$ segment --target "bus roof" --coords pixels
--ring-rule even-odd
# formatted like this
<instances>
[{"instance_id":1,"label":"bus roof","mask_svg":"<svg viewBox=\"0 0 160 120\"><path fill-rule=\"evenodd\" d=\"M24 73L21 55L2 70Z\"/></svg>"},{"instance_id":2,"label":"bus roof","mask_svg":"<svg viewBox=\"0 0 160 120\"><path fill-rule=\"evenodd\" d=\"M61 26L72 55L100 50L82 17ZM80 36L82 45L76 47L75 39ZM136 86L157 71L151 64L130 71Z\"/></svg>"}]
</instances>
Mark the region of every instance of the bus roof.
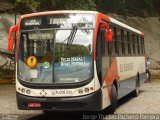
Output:
<instances>
[{"instance_id":1,"label":"bus roof","mask_svg":"<svg viewBox=\"0 0 160 120\"><path fill-rule=\"evenodd\" d=\"M42 15L51 14L55 14L68 13L84 13L88 14L86 13L91 14L96 14L99 12L95 11L89 11L75 10L62 10L58 11L50 11L40 12L28 14L22 15L21 18L29 17Z\"/></svg>"},{"instance_id":2,"label":"bus roof","mask_svg":"<svg viewBox=\"0 0 160 120\"><path fill-rule=\"evenodd\" d=\"M97 14L101 14L103 13L99 13L101 12L94 11L90 11L76 10L62 10L58 11L51 11L39 12L35 13L27 14L21 16L21 20L23 18L36 16L50 14L54 14L69 13L82 13L91 14L95 14L96 15ZM124 28L139 34L144 35L144 33L136 29L121 22L106 15L107 14L103 14L104 15L106 16L111 20L107 22L109 22L113 23Z\"/></svg>"},{"instance_id":3,"label":"bus roof","mask_svg":"<svg viewBox=\"0 0 160 120\"><path fill-rule=\"evenodd\" d=\"M125 24L121 22L110 17L108 18L110 18L110 22L120 26L124 28L139 34L144 35L144 33L136 29Z\"/></svg>"}]
</instances>

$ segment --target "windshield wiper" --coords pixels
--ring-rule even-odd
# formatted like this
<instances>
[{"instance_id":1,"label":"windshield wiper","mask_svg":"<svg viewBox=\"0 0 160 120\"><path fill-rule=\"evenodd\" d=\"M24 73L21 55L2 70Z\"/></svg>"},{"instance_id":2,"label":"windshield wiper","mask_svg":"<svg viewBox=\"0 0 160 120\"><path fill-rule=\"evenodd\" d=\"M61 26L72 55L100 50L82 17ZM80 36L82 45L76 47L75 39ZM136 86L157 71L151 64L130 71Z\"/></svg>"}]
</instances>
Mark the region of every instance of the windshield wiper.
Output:
<instances>
[{"instance_id":1,"label":"windshield wiper","mask_svg":"<svg viewBox=\"0 0 160 120\"><path fill-rule=\"evenodd\" d=\"M66 48L69 49L70 47L70 45L72 45L74 39L77 31L78 27L76 24L72 29L70 34L68 38L67 39L67 44Z\"/></svg>"},{"instance_id":2,"label":"windshield wiper","mask_svg":"<svg viewBox=\"0 0 160 120\"><path fill-rule=\"evenodd\" d=\"M47 51L46 47L47 49L47 44L43 39L41 35L41 33L38 27L34 27L34 29L39 39L39 41L40 39L44 48L44 54L46 54L46 49Z\"/></svg>"}]
</instances>

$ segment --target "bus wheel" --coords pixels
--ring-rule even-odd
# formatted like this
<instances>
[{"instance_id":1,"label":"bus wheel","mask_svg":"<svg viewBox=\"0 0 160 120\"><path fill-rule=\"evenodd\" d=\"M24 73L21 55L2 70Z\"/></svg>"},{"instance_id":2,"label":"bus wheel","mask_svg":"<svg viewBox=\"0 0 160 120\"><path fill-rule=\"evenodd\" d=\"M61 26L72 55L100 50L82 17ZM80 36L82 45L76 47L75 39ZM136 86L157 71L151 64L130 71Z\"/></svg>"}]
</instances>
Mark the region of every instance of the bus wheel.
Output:
<instances>
[{"instance_id":1,"label":"bus wheel","mask_svg":"<svg viewBox=\"0 0 160 120\"><path fill-rule=\"evenodd\" d=\"M113 114L115 111L117 107L117 100L118 96L117 91L115 85L112 85L112 91L111 104L109 108L109 113Z\"/></svg>"},{"instance_id":2,"label":"bus wheel","mask_svg":"<svg viewBox=\"0 0 160 120\"><path fill-rule=\"evenodd\" d=\"M139 93L139 80L137 76L136 84L135 88L136 87L134 91L132 93L133 97L137 97Z\"/></svg>"}]
</instances>

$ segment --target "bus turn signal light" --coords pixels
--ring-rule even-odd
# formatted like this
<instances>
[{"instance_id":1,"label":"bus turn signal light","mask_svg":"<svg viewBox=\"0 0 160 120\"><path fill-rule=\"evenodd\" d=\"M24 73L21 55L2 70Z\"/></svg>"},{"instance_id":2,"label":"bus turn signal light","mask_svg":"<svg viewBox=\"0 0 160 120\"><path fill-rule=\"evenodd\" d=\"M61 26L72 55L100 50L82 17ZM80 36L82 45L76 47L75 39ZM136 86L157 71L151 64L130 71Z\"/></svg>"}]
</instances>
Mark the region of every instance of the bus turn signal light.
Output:
<instances>
[{"instance_id":1,"label":"bus turn signal light","mask_svg":"<svg viewBox=\"0 0 160 120\"><path fill-rule=\"evenodd\" d=\"M27 103L27 106L31 108L40 108L41 107L41 103Z\"/></svg>"}]
</instances>

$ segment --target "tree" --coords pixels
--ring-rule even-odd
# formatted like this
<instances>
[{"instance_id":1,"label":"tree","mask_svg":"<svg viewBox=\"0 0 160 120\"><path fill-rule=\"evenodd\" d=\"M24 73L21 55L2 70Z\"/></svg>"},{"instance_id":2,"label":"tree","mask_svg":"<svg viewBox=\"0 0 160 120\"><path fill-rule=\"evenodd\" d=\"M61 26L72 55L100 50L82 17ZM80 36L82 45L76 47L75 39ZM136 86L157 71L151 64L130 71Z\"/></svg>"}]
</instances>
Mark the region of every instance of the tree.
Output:
<instances>
[{"instance_id":1,"label":"tree","mask_svg":"<svg viewBox=\"0 0 160 120\"><path fill-rule=\"evenodd\" d=\"M59 0L59 4L58 2L59 8L57 9L71 10L96 10L96 5L94 0Z\"/></svg>"},{"instance_id":2,"label":"tree","mask_svg":"<svg viewBox=\"0 0 160 120\"><path fill-rule=\"evenodd\" d=\"M17 10L23 13L26 12L32 12L53 10L96 10L96 5L94 0L15 0L15 3Z\"/></svg>"},{"instance_id":3,"label":"tree","mask_svg":"<svg viewBox=\"0 0 160 120\"><path fill-rule=\"evenodd\" d=\"M44 0L15 0L15 5L17 10L23 13L24 12L36 12L38 7L39 7L40 3Z\"/></svg>"}]
</instances>

